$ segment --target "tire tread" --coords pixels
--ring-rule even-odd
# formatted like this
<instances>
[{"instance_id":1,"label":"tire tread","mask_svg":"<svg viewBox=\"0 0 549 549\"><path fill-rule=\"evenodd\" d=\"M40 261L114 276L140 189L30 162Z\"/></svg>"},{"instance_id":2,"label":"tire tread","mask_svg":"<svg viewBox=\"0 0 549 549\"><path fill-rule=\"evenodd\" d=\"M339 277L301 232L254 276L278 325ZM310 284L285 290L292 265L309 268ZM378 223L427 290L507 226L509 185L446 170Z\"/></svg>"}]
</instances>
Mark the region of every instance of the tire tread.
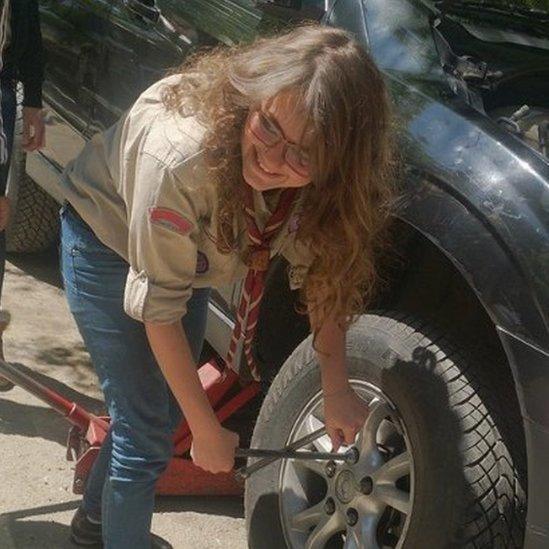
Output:
<instances>
[{"instance_id":1,"label":"tire tread","mask_svg":"<svg viewBox=\"0 0 549 549\"><path fill-rule=\"evenodd\" d=\"M455 547L474 548L503 547L513 549L521 548L525 523L525 493L519 481L518 471L525 464L516 464L497 426L501 424L503 412L491 388L494 378L482 369L481 360L475 349L459 346L444 332L429 322L403 312L384 311L378 313L365 315L368 330L379 330L401 339L402 343L423 347L435 357L434 371L445 383L452 409L459 419L462 434L461 453L463 473L475 495L457 512L461 515L458 527L459 535ZM302 370L311 368L316 359L310 336L296 348L275 378L258 417L258 424L272 421L276 416L276 408ZM524 445L522 430L514 428L515 444ZM513 387L504 387L509 394ZM502 424L512 424L511 420Z\"/></svg>"}]
</instances>

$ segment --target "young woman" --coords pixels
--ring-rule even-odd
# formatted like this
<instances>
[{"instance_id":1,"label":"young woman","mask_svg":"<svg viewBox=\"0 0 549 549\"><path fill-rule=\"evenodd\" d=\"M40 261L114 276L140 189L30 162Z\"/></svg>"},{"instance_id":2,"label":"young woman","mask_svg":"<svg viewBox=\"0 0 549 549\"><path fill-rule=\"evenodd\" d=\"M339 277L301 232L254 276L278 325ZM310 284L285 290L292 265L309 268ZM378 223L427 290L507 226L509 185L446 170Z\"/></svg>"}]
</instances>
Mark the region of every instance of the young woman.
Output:
<instances>
[{"instance_id":1,"label":"young woman","mask_svg":"<svg viewBox=\"0 0 549 549\"><path fill-rule=\"evenodd\" d=\"M105 547L118 549L162 546L162 542L150 535L155 483L171 457L171 435L183 412L193 433L192 458L197 465L212 472L231 470L238 436L220 426L199 383L196 366L204 335L209 289L246 277L248 320L240 318L246 359L253 369L249 348L262 278L270 256L281 253L289 260L291 286L300 288L316 337L324 394L326 427L335 446L352 443L369 410L350 388L345 365L345 330L354 315L362 311L376 281L374 257L381 242L391 195L389 182L388 101L382 77L362 47L345 31L308 25L247 46L215 51L192 59L173 74L148 88L114 126L93 138L64 174L63 185L67 203L62 211L62 270L69 303L98 374L113 423L89 479L84 499L72 522L73 540L88 545L102 536Z\"/></svg>"}]
</instances>

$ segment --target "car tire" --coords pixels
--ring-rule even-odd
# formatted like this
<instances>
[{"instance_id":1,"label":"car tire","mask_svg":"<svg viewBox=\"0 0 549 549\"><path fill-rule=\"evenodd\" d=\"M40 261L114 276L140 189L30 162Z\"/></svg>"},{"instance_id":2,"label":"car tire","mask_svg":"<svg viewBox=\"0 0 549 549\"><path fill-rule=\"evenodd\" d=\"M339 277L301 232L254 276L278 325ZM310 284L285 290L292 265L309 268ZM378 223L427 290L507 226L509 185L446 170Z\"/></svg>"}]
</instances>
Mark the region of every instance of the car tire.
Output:
<instances>
[{"instance_id":1,"label":"car tire","mask_svg":"<svg viewBox=\"0 0 549 549\"><path fill-rule=\"evenodd\" d=\"M377 388L391 404L403 425L406 444L412 456L413 491L409 519L393 530L405 535L398 539L394 532L381 532L382 520L376 528L379 546L440 548L451 547L482 548L522 548L526 503L524 470L523 433L509 426L514 422L498 404L501 389L480 374L492 370L453 344L442 331L413 317L397 313L362 315L350 328L347 338L347 359L350 378L357 389L363 386ZM253 434L252 447L281 448L295 440L295 425L307 404L317 398L321 403L320 374L310 336L290 356L276 377L263 403ZM284 483L284 468L299 467L278 461L252 474L246 483L245 506L249 545L253 549L307 547L308 531L302 536L303 542L288 542L290 535L285 522L285 497L297 498L296 493L306 490L305 484L292 492ZM311 544L310 547L342 547L344 543L341 534L324 544ZM299 511L288 509L290 523ZM371 547L350 541L346 547Z\"/></svg>"},{"instance_id":2,"label":"car tire","mask_svg":"<svg viewBox=\"0 0 549 549\"><path fill-rule=\"evenodd\" d=\"M19 108L15 127L14 146L8 179L6 193L11 205L11 218L6 233L6 248L8 252L21 253L31 253L46 250L58 239L59 229L58 213L60 206L52 197L32 180L26 172L26 152L21 148L22 126L22 116Z\"/></svg>"}]
</instances>

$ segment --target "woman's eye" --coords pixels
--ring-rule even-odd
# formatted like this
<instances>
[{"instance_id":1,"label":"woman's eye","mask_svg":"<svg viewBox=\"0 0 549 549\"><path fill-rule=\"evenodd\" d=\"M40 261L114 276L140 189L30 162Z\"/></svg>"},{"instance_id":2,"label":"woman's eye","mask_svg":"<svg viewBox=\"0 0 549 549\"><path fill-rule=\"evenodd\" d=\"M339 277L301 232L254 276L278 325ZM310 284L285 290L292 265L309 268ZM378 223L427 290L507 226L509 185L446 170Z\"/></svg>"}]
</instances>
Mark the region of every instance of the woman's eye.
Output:
<instances>
[{"instance_id":1,"label":"woman's eye","mask_svg":"<svg viewBox=\"0 0 549 549\"><path fill-rule=\"evenodd\" d=\"M278 136L279 134L278 130L276 127L264 114L260 113L260 119L265 130L266 131L274 136Z\"/></svg>"},{"instance_id":2,"label":"woman's eye","mask_svg":"<svg viewBox=\"0 0 549 549\"><path fill-rule=\"evenodd\" d=\"M309 161L309 155L305 153L302 153L293 147L287 149L287 150L285 159L290 167L299 175L303 177L308 175L308 172L310 168Z\"/></svg>"}]
</instances>

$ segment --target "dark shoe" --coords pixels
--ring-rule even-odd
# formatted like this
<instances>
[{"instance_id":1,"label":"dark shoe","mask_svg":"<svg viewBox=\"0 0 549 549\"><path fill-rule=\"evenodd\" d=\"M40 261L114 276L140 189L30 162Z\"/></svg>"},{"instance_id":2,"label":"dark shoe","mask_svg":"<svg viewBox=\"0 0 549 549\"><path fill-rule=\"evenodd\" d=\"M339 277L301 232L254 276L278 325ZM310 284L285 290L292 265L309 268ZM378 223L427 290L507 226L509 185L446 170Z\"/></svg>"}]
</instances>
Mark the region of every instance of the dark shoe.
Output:
<instances>
[{"instance_id":1,"label":"dark shoe","mask_svg":"<svg viewBox=\"0 0 549 549\"><path fill-rule=\"evenodd\" d=\"M87 546L91 546L102 547L102 537L101 524L91 523L82 507L79 507L76 512L71 522L70 529L70 535L73 542L78 545Z\"/></svg>"},{"instance_id":2,"label":"dark shoe","mask_svg":"<svg viewBox=\"0 0 549 549\"><path fill-rule=\"evenodd\" d=\"M72 520L70 529L71 533L71 538L74 543L78 545L87 546L102 547L102 541L101 524L92 523L88 518L82 507L79 507L76 512ZM151 534L151 549L173 549L172 545L158 536Z\"/></svg>"},{"instance_id":3,"label":"dark shoe","mask_svg":"<svg viewBox=\"0 0 549 549\"><path fill-rule=\"evenodd\" d=\"M173 547L170 543L156 535L151 533L151 549L173 549Z\"/></svg>"}]
</instances>

